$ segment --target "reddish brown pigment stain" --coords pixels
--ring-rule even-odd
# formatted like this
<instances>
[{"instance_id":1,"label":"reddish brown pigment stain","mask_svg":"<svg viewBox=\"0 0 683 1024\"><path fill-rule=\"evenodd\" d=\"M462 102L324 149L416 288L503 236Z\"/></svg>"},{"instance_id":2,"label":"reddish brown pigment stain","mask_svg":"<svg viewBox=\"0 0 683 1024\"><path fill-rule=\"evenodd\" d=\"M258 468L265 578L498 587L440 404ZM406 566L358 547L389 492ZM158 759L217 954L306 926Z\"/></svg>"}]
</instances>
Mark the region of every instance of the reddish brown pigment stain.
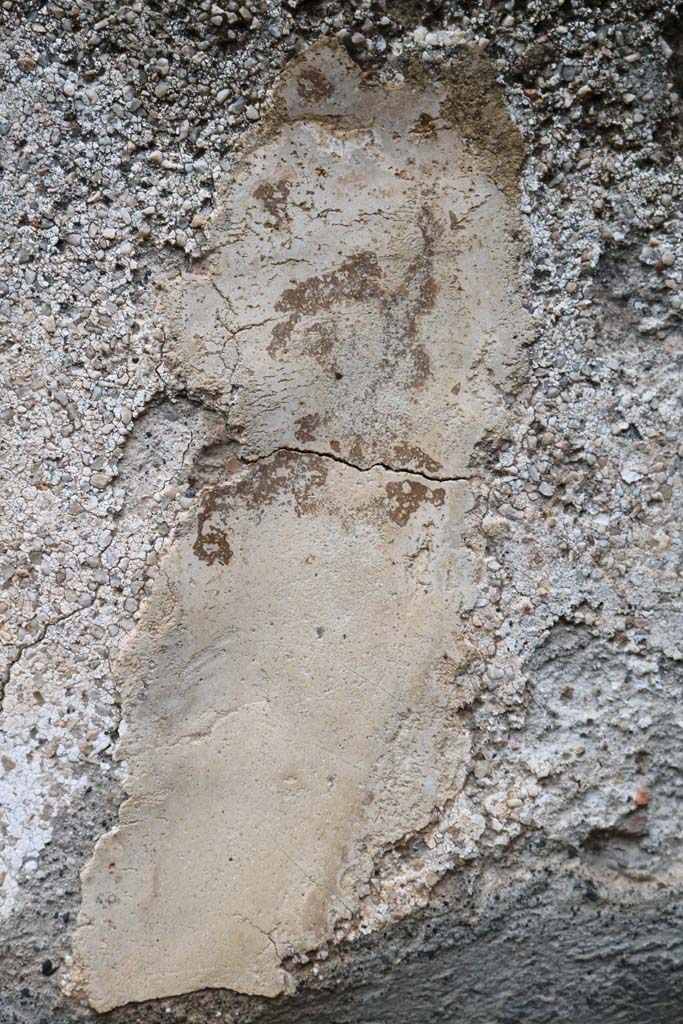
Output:
<instances>
[{"instance_id":1,"label":"reddish brown pigment stain","mask_svg":"<svg viewBox=\"0 0 683 1024\"><path fill-rule=\"evenodd\" d=\"M442 464L437 461L422 450L419 446L404 443L393 448L393 460L395 464L405 467L409 465L416 467L421 471L432 474L436 474L442 470Z\"/></svg>"},{"instance_id":2,"label":"reddish brown pigment stain","mask_svg":"<svg viewBox=\"0 0 683 1024\"><path fill-rule=\"evenodd\" d=\"M271 355L288 351L294 331L304 317L330 311L343 300L379 304L383 355L379 365L383 380L396 374L400 365L412 367L408 386L421 387L431 374L430 358L425 348L418 340L418 318L433 310L436 301L437 287L433 271L435 244L439 231L429 207L424 205L419 214L417 222L422 238L421 251L408 263L402 282L393 290L383 286L384 275L375 253L363 251L345 259L335 270L310 277L284 290L275 307L277 311L290 314L274 327L268 350ZM342 378L333 354L344 342L332 317L306 326L300 341L303 352L315 359L324 370L338 380Z\"/></svg>"},{"instance_id":3,"label":"reddish brown pigment stain","mask_svg":"<svg viewBox=\"0 0 683 1024\"><path fill-rule=\"evenodd\" d=\"M226 566L231 560L233 553L225 532L219 528L212 525L209 521L213 511L211 504L208 500L206 506L199 511L197 521L197 535L193 547L193 552L197 557L211 566L217 561Z\"/></svg>"},{"instance_id":4,"label":"reddish brown pigment stain","mask_svg":"<svg viewBox=\"0 0 683 1024\"><path fill-rule=\"evenodd\" d=\"M381 294L380 281L382 273L374 253L364 251L345 259L338 268L321 275L308 278L285 290L274 307L277 311L291 313L287 320L277 325L273 330L269 352L272 356L279 351L286 351L292 332L303 316L331 309L338 300L350 300L361 301L370 297L378 298Z\"/></svg>"},{"instance_id":5,"label":"reddish brown pigment stain","mask_svg":"<svg viewBox=\"0 0 683 1024\"><path fill-rule=\"evenodd\" d=\"M311 442L316 440L317 432L319 430L321 422L321 416L317 413L312 413L302 416L296 423L295 438L301 442Z\"/></svg>"},{"instance_id":6,"label":"reddish brown pigment stain","mask_svg":"<svg viewBox=\"0 0 683 1024\"><path fill-rule=\"evenodd\" d=\"M411 128L409 132L413 135L430 137L436 133L435 119L426 112L422 112L417 120Z\"/></svg>"},{"instance_id":7,"label":"reddish brown pigment stain","mask_svg":"<svg viewBox=\"0 0 683 1024\"><path fill-rule=\"evenodd\" d=\"M279 498L292 499L298 517L314 512L317 507L312 494L325 483L328 473L326 460L318 456L280 450L271 457L250 465L244 476L209 490L197 515L197 533L193 548L194 554L211 566L217 561L226 566L234 555L223 525L234 516L236 506L241 504L251 509L261 510L275 503Z\"/></svg>"},{"instance_id":8,"label":"reddish brown pigment stain","mask_svg":"<svg viewBox=\"0 0 683 1024\"><path fill-rule=\"evenodd\" d=\"M301 99L307 102L318 102L330 98L334 92L334 86L320 71L311 67L303 69L299 75L297 81L297 90Z\"/></svg>"},{"instance_id":9,"label":"reddish brown pigment stain","mask_svg":"<svg viewBox=\"0 0 683 1024\"><path fill-rule=\"evenodd\" d=\"M445 501L445 490L441 487L433 489L419 482L410 480L404 480L388 483L385 488L389 502L389 518L398 525L405 526L413 515L423 504L428 503L436 507L442 507Z\"/></svg>"},{"instance_id":10,"label":"reddish brown pigment stain","mask_svg":"<svg viewBox=\"0 0 683 1024\"><path fill-rule=\"evenodd\" d=\"M278 228L289 221L287 210L287 201L290 190L289 184L285 180L276 182L264 181L258 185L253 194L262 204L264 208L273 218Z\"/></svg>"}]
</instances>

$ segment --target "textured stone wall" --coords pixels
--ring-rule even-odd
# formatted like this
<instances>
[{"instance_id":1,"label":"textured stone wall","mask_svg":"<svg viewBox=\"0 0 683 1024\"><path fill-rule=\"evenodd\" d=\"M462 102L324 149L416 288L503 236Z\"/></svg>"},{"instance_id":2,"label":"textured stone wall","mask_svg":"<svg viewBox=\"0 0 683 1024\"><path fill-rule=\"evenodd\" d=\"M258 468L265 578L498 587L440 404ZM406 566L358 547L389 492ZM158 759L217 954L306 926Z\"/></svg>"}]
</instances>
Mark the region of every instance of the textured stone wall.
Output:
<instances>
[{"instance_id":1,"label":"textured stone wall","mask_svg":"<svg viewBox=\"0 0 683 1024\"><path fill-rule=\"evenodd\" d=\"M674 3L479 3L141 3L2 4L0 131L0 316L2 489L0 627L4 662L0 765L2 1024L275 1021L679 1021L681 1014L681 486L681 43L683 23Z\"/></svg>"}]
</instances>

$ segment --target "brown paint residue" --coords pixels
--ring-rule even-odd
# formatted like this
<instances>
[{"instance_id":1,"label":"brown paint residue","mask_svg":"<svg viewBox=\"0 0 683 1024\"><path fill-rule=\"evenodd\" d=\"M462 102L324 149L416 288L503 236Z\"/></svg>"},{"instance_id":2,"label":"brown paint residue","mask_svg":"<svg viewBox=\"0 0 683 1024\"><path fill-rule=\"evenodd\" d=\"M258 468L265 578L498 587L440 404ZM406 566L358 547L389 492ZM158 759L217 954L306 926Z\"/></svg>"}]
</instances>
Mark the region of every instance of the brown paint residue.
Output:
<instances>
[{"instance_id":1,"label":"brown paint residue","mask_svg":"<svg viewBox=\"0 0 683 1024\"><path fill-rule=\"evenodd\" d=\"M248 474L237 480L231 489L235 497L250 507L261 508L272 504L283 496L293 498L296 515L301 516L315 510L315 503L312 496L314 491L325 483L328 475L329 467L325 459L318 456L282 450L270 457L252 465Z\"/></svg>"},{"instance_id":2,"label":"brown paint residue","mask_svg":"<svg viewBox=\"0 0 683 1024\"><path fill-rule=\"evenodd\" d=\"M197 515L197 534L193 546L193 554L211 566L217 561L226 566L234 555L223 526L239 504L261 511L281 498L293 500L296 515L300 517L315 511L316 505L312 495L314 491L325 483L328 473L326 460L318 456L282 450L248 467L248 471L240 478L209 490Z\"/></svg>"},{"instance_id":3,"label":"brown paint residue","mask_svg":"<svg viewBox=\"0 0 683 1024\"><path fill-rule=\"evenodd\" d=\"M320 71L313 67L308 66L304 68L298 75L297 84L297 91L301 99L306 102L320 102L331 97L334 93L334 85Z\"/></svg>"},{"instance_id":4,"label":"brown paint residue","mask_svg":"<svg viewBox=\"0 0 683 1024\"><path fill-rule=\"evenodd\" d=\"M411 135L431 137L435 135L436 131L435 119L426 112L422 112L410 130Z\"/></svg>"},{"instance_id":5,"label":"brown paint residue","mask_svg":"<svg viewBox=\"0 0 683 1024\"><path fill-rule=\"evenodd\" d=\"M444 488L431 488L419 482L410 480L405 480L388 483L385 488L389 503L389 518L398 525L405 526L413 515L425 502L437 507L443 506L446 496Z\"/></svg>"},{"instance_id":6,"label":"brown paint residue","mask_svg":"<svg viewBox=\"0 0 683 1024\"><path fill-rule=\"evenodd\" d=\"M424 204L417 219L422 239L421 252L408 264L402 283L392 292L386 295L382 304L386 355L384 361L387 368L400 356L408 356L413 361L413 386L418 387L425 384L431 373L431 366L429 356L424 346L417 343L417 331L418 319L434 309L438 289L434 275L434 259L435 243L440 232L430 208ZM393 358L389 360L389 352Z\"/></svg>"},{"instance_id":7,"label":"brown paint residue","mask_svg":"<svg viewBox=\"0 0 683 1024\"><path fill-rule=\"evenodd\" d=\"M420 446L405 443L394 447L393 451L394 463L404 467L410 464L416 467L419 471L434 474L438 473L443 469L442 464L425 452Z\"/></svg>"},{"instance_id":8,"label":"brown paint residue","mask_svg":"<svg viewBox=\"0 0 683 1024\"><path fill-rule=\"evenodd\" d=\"M290 190L288 182L284 180L275 182L267 181L261 182L253 192L254 197L260 201L265 209L272 217L277 227L281 227L285 223L289 224L289 218L287 210L287 202Z\"/></svg>"},{"instance_id":9,"label":"brown paint residue","mask_svg":"<svg viewBox=\"0 0 683 1024\"><path fill-rule=\"evenodd\" d=\"M217 561L226 567L233 556L233 552L228 540L227 535L221 528L214 525L211 520L215 509L216 489L213 489L208 496L205 504L198 513L197 520L197 533L192 550L196 557L211 566Z\"/></svg>"},{"instance_id":10,"label":"brown paint residue","mask_svg":"<svg viewBox=\"0 0 683 1024\"><path fill-rule=\"evenodd\" d=\"M307 355L314 359L328 375L338 381L343 379L344 375L339 366L334 353L339 352L340 344L340 334L338 326L333 320L322 320L303 327L303 348Z\"/></svg>"},{"instance_id":11,"label":"brown paint residue","mask_svg":"<svg viewBox=\"0 0 683 1024\"><path fill-rule=\"evenodd\" d=\"M296 423L295 438L300 442L312 442L316 440L317 434L321 424L321 416L317 413L303 415Z\"/></svg>"},{"instance_id":12,"label":"brown paint residue","mask_svg":"<svg viewBox=\"0 0 683 1024\"><path fill-rule=\"evenodd\" d=\"M321 275L308 278L285 290L275 305L276 311L290 313L287 320L276 325L272 333L272 339L268 350L271 356L281 351L287 351L293 330L304 316L328 310L341 300L360 301L381 296L380 280L383 275L374 253L363 251L345 259L338 268Z\"/></svg>"},{"instance_id":13,"label":"brown paint residue","mask_svg":"<svg viewBox=\"0 0 683 1024\"><path fill-rule=\"evenodd\" d=\"M412 364L409 385L416 388L425 384L431 374L431 362L426 349L418 340L418 319L434 309L437 293L434 266L435 243L440 232L430 208L424 204L416 220L423 240L420 251L408 264L401 283L392 290L382 286L384 275L374 252L363 251L345 259L335 270L308 278L284 290L274 308L290 315L274 327L268 350L271 355L288 352L294 330L304 317L331 310L341 301L375 302L379 305L383 354L379 367L382 373L379 385L386 375L394 376L399 364ZM305 327L303 347L305 353L315 359L324 370L337 379L342 379L334 358L334 350L345 344L334 317Z\"/></svg>"}]
</instances>

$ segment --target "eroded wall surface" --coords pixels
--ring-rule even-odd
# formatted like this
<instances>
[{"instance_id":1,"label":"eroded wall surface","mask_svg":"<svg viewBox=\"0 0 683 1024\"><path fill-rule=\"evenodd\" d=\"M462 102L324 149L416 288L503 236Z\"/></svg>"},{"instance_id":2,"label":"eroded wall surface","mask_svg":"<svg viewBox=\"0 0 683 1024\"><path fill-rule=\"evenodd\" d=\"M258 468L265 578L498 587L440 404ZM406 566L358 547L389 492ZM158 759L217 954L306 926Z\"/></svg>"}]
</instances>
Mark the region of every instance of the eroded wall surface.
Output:
<instances>
[{"instance_id":1,"label":"eroded wall surface","mask_svg":"<svg viewBox=\"0 0 683 1024\"><path fill-rule=\"evenodd\" d=\"M456 99L446 82L423 87L416 82L381 89L370 85L339 47L318 46L278 83L272 111L237 174L224 187L224 203L211 228L211 252L189 278L181 277L162 302L169 319L167 357L190 392L225 412L247 458L259 457L283 446L322 451L364 467L378 463L440 477L466 476L473 445L500 423L500 398L515 371L526 329L513 233L520 232L516 147L492 159L454 124Z\"/></svg>"},{"instance_id":2,"label":"eroded wall surface","mask_svg":"<svg viewBox=\"0 0 683 1024\"><path fill-rule=\"evenodd\" d=\"M234 454L225 447L221 478L201 492L198 509L178 531L118 667L127 732L119 748L129 773L118 827L101 839L83 877L83 903L76 943L79 980L97 1009L211 986L273 996L288 986L283 960L323 945L355 917L373 881L376 860L385 848L422 829L461 792L470 740L457 714L464 702L455 677L468 655L460 614L474 605L482 544L465 518L475 502L466 481L474 445L505 430L499 395L517 382L530 323L521 303L512 160L492 168L453 123L448 87L410 83L392 89L367 83L340 46L327 44L307 50L278 83L269 121L224 187L225 203L210 226L211 252L195 272L180 275L164 293L157 313L165 325L165 358L190 395L224 414Z\"/></svg>"},{"instance_id":3,"label":"eroded wall surface","mask_svg":"<svg viewBox=\"0 0 683 1024\"><path fill-rule=\"evenodd\" d=\"M435 1013L471 1024L509 1018L545 1024L550 1005L561 1024L678 1024L683 997L681 839L681 411L683 268L681 12L672 0L444 3L247 0L222 4L77 0L69 5L0 4L0 1021L12 1024L95 1024L104 1005L108 1024L432 1022Z\"/></svg>"}]
</instances>

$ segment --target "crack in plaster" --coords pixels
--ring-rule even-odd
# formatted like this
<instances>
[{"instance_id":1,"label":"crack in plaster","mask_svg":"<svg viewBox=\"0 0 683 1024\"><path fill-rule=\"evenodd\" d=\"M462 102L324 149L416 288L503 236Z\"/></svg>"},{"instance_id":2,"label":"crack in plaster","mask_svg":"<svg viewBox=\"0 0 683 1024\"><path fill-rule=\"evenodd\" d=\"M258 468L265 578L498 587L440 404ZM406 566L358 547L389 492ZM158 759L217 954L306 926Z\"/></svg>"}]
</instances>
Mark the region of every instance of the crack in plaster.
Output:
<instances>
[{"instance_id":1,"label":"crack in plaster","mask_svg":"<svg viewBox=\"0 0 683 1024\"><path fill-rule=\"evenodd\" d=\"M247 465L256 465L282 452L288 452L300 455L309 455L329 460L348 467L360 473L367 473L378 468L396 475L415 477L428 482L437 482L450 483L464 481L471 481L477 478L472 474L453 476L437 476L403 467L391 465L385 462L375 462L365 466L358 465L331 452L307 448L299 448L285 446L274 449L266 455L255 458L249 458L243 455L240 459Z\"/></svg>"},{"instance_id":2,"label":"crack in plaster","mask_svg":"<svg viewBox=\"0 0 683 1024\"><path fill-rule=\"evenodd\" d=\"M302 953L334 939L342 922L356 919L378 856L431 824L435 811L460 793L471 739L450 714L460 699L443 674L462 660L462 611L476 602L476 537L465 532L466 516L473 506L471 456L483 436L500 436L507 419L498 388L514 386L528 326L514 272L519 210L450 125L416 140L411 131L423 114L434 120L449 99L446 85L393 90L366 83L341 48L328 44L310 49L283 74L273 109L281 114L235 169L208 235L211 247L198 273L191 269L166 287L160 312L158 376L164 388L223 418L227 456L200 492L196 511L182 524L163 557L134 634L116 664L127 726L118 750L129 771L118 827L102 837L83 875L81 926L75 938L76 974L94 1008L214 986L273 996L290 984L278 949ZM329 83L332 101L310 104L300 79L309 69ZM343 132L331 131L328 117L338 106ZM266 951L237 921L271 940ZM339 213L342 224L320 217L320 210Z\"/></svg>"}]
</instances>

